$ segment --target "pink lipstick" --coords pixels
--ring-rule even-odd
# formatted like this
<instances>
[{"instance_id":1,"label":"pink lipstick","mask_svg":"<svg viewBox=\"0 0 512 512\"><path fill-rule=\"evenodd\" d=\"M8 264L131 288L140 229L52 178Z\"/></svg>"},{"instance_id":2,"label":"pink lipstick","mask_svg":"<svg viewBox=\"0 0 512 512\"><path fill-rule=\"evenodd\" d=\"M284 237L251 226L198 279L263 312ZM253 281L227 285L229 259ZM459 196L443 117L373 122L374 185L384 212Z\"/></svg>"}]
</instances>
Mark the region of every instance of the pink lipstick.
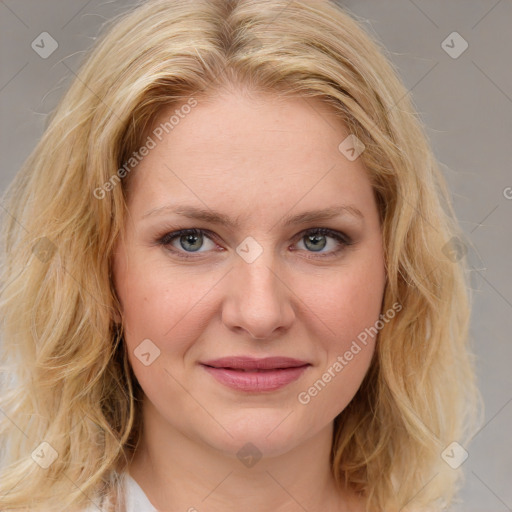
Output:
<instances>
[{"instance_id":1,"label":"pink lipstick","mask_svg":"<svg viewBox=\"0 0 512 512\"><path fill-rule=\"evenodd\" d=\"M202 362L201 364L217 381L233 389L248 392L257 392L274 391L281 388L298 379L311 364L306 361L285 357L277 357L257 358L241 356L233 356Z\"/></svg>"}]
</instances>

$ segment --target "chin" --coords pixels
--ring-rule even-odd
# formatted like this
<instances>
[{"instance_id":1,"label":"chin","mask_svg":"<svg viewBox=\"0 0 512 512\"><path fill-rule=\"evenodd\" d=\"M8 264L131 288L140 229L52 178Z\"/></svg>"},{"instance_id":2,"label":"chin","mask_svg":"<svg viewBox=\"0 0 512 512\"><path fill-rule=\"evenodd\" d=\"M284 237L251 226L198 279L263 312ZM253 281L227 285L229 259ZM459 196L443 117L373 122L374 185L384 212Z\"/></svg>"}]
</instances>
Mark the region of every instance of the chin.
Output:
<instances>
[{"instance_id":1,"label":"chin","mask_svg":"<svg viewBox=\"0 0 512 512\"><path fill-rule=\"evenodd\" d=\"M244 455L244 446L246 451L253 451L258 455L273 457L281 455L291 450L300 443L301 438L305 437L305 433L300 431L300 427L295 424L289 411L278 409L266 411L258 408L240 410L236 416L227 421L219 420L231 435L231 437L222 429L214 439L210 439L210 444L217 449L229 455L239 457Z\"/></svg>"}]
</instances>

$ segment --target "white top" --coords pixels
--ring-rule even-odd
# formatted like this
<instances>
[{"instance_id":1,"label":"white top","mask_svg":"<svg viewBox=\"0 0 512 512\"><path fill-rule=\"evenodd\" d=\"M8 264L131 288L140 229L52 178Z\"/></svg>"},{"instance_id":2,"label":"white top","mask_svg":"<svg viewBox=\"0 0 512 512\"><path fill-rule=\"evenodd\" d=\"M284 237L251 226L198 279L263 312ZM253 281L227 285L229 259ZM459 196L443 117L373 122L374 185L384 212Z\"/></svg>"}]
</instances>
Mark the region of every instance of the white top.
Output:
<instances>
[{"instance_id":1,"label":"white top","mask_svg":"<svg viewBox=\"0 0 512 512\"><path fill-rule=\"evenodd\" d=\"M126 506L126 512L158 512L156 508L151 503L144 492L135 480L131 476L128 472L124 472L124 483ZM100 512L101 509L94 504L92 504L83 512Z\"/></svg>"}]
</instances>

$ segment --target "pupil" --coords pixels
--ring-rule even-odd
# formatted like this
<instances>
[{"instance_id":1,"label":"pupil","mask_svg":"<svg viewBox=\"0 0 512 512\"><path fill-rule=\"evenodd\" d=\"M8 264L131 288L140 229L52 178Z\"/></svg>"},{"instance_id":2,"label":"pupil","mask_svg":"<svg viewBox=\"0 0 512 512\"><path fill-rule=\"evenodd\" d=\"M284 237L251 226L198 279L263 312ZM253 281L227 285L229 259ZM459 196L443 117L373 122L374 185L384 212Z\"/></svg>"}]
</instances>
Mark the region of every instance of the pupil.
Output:
<instances>
[{"instance_id":1,"label":"pupil","mask_svg":"<svg viewBox=\"0 0 512 512\"><path fill-rule=\"evenodd\" d=\"M308 235L306 238L306 247L311 248L307 246L309 242L311 242L315 245L313 245L313 250L316 251L320 250L324 248L326 244L325 237L324 235ZM322 241L323 238L323 244L317 245L318 243Z\"/></svg>"},{"instance_id":2,"label":"pupil","mask_svg":"<svg viewBox=\"0 0 512 512\"><path fill-rule=\"evenodd\" d=\"M306 238L306 246L314 251L318 251L323 249L326 245L325 235L307 235ZM189 247L188 249L192 251L197 251L201 247L202 243L202 235L188 234L182 236L180 242L183 248L187 249L183 243L183 239L185 240L185 244L198 245L195 247ZM308 244L312 244L311 246Z\"/></svg>"},{"instance_id":3,"label":"pupil","mask_svg":"<svg viewBox=\"0 0 512 512\"><path fill-rule=\"evenodd\" d=\"M194 240L196 244L199 239L202 243L202 235L188 234L182 236L182 239L185 239L185 244L190 243L194 246ZM192 251L196 251L200 248L201 244L200 242L197 247L187 248ZM187 249L186 245L185 247L182 240L180 242L183 248L187 250Z\"/></svg>"}]
</instances>

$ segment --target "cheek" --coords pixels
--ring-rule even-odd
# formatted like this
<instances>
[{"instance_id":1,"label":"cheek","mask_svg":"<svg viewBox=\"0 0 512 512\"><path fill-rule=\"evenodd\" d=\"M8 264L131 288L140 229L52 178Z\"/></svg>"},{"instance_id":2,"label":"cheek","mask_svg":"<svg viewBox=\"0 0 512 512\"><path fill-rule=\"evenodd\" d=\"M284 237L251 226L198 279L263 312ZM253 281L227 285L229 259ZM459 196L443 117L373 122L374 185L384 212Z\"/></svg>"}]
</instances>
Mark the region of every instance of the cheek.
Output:
<instances>
[{"instance_id":1,"label":"cheek","mask_svg":"<svg viewBox=\"0 0 512 512\"><path fill-rule=\"evenodd\" d=\"M330 275L329 279L318 279L314 294L307 294L307 289L301 289L301 294L308 306L304 324L309 331L309 337L317 342L319 361L318 370L305 385L298 397L299 403L306 407L305 413L311 418L320 418L326 422L338 415L349 403L359 388L370 365L375 347L376 333L375 326L379 320L385 284L385 273L384 264L378 266L379 258L359 258L356 265L349 265ZM308 281L309 286L314 281Z\"/></svg>"},{"instance_id":2,"label":"cheek","mask_svg":"<svg viewBox=\"0 0 512 512\"><path fill-rule=\"evenodd\" d=\"M309 297L310 305L308 317L304 319L305 328L310 330L309 336L317 341L320 354L320 371L331 366L342 357L343 375L357 378L360 373L362 379L372 356L375 343L375 338L371 329L378 321L381 310L382 290L381 286L375 286L370 290L366 289L365 282L361 282L357 275L352 275L330 280L328 289L313 297Z\"/></svg>"},{"instance_id":3,"label":"cheek","mask_svg":"<svg viewBox=\"0 0 512 512\"><path fill-rule=\"evenodd\" d=\"M381 312L382 302L385 284L385 273L384 264L376 257L372 262L372 258L358 259L356 264L340 267L338 271L329 273L328 277L319 275L317 279L313 278L296 282L296 288L301 298L307 306L306 311L309 317L305 325L317 326L317 330L323 330L321 339L325 340L325 348L339 351L348 349L352 340L367 328L375 324Z\"/></svg>"},{"instance_id":4,"label":"cheek","mask_svg":"<svg viewBox=\"0 0 512 512\"><path fill-rule=\"evenodd\" d=\"M124 267L123 272L119 272L116 286L124 314L125 340L129 361L137 379L145 392L155 404L165 397L164 401L159 405L165 410L165 400L178 401L182 400L183 388L177 383L182 381L185 368L181 367L187 352L201 335L207 315L205 308L206 302L201 300L206 292L204 286L200 286L199 280L183 272L174 271L158 262L139 259Z\"/></svg>"},{"instance_id":5,"label":"cheek","mask_svg":"<svg viewBox=\"0 0 512 512\"><path fill-rule=\"evenodd\" d=\"M127 344L131 352L145 339L151 339L162 351L183 352L202 331L207 315L205 309L208 304L204 294L216 284L212 275L194 276L193 271L172 269L167 265L155 261L142 263L141 259L138 264L135 260L129 266L124 266L123 271L119 272L116 284L124 315Z\"/></svg>"}]
</instances>

